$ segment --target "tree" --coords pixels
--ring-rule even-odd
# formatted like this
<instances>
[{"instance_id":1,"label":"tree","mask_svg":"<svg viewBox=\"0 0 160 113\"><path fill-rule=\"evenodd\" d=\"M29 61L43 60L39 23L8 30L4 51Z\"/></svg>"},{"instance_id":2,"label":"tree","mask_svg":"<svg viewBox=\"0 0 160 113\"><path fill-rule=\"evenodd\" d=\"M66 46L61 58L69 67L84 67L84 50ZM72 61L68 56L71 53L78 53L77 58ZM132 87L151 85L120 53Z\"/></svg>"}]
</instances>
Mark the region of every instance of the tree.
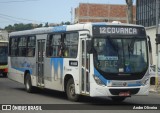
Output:
<instances>
[{"instance_id":1,"label":"tree","mask_svg":"<svg viewBox=\"0 0 160 113\"><path fill-rule=\"evenodd\" d=\"M72 24L68 21L64 23L66 24L64 25L70 25Z\"/></svg>"},{"instance_id":2,"label":"tree","mask_svg":"<svg viewBox=\"0 0 160 113\"><path fill-rule=\"evenodd\" d=\"M43 27L49 27L48 23L49 22L45 23L45 26Z\"/></svg>"},{"instance_id":3,"label":"tree","mask_svg":"<svg viewBox=\"0 0 160 113\"><path fill-rule=\"evenodd\" d=\"M5 27L5 31L6 29L9 33L10 32L14 31L14 27L11 25L9 25Z\"/></svg>"},{"instance_id":4,"label":"tree","mask_svg":"<svg viewBox=\"0 0 160 113\"><path fill-rule=\"evenodd\" d=\"M64 22L62 20L61 25L64 25Z\"/></svg>"},{"instance_id":5,"label":"tree","mask_svg":"<svg viewBox=\"0 0 160 113\"><path fill-rule=\"evenodd\" d=\"M39 27L43 27L43 24L39 24L38 27L39 29Z\"/></svg>"},{"instance_id":6,"label":"tree","mask_svg":"<svg viewBox=\"0 0 160 113\"><path fill-rule=\"evenodd\" d=\"M9 25L5 27L5 31L6 30L9 32L17 31L28 30L36 28L43 27L43 24L38 24L40 25L36 24L28 23L30 24L18 23L19 24L15 23L14 25ZM72 24L68 21L66 22L61 22L60 26L61 25L68 25ZM47 21L44 26L45 27L49 27L49 25Z\"/></svg>"},{"instance_id":7,"label":"tree","mask_svg":"<svg viewBox=\"0 0 160 113\"><path fill-rule=\"evenodd\" d=\"M14 26L10 25L5 27L5 30L9 31L7 32L19 31L33 29L33 27L34 29L33 24L29 23L29 24L18 23L20 24L15 23L17 24L12 25Z\"/></svg>"},{"instance_id":8,"label":"tree","mask_svg":"<svg viewBox=\"0 0 160 113\"><path fill-rule=\"evenodd\" d=\"M62 20L61 25L71 25L71 23L69 21L65 22L63 22Z\"/></svg>"}]
</instances>

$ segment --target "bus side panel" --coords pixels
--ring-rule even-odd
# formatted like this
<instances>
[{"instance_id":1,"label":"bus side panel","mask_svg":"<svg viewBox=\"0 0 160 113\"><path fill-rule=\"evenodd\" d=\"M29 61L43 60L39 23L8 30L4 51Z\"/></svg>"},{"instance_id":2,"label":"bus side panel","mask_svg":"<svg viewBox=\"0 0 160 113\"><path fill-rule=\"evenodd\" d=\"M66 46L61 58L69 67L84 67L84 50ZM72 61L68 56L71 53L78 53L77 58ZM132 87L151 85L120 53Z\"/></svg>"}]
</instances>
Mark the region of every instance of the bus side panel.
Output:
<instances>
[{"instance_id":1,"label":"bus side panel","mask_svg":"<svg viewBox=\"0 0 160 113\"><path fill-rule=\"evenodd\" d=\"M75 86L75 92L76 94L80 94L80 86L79 82L80 84L79 80L80 82L79 73L79 63L78 58L66 58L64 61L64 75L63 80L64 82L62 83L66 82L64 80L67 75L71 75L73 78Z\"/></svg>"},{"instance_id":2,"label":"bus side panel","mask_svg":"<svg viewBox=\"0 0 160 113\"><path fill-rule=\"evenodd\" d=\"M62 84L63 68L63 58L45 58L44 71L45 75L44 73L44 84L45 88L56 90L62 91Z\"/></svg>"},{"instance_id":3,"label":"bus side panel","mask_svg":"<svg viewBox=\"0 0 160 113\"><path fill-rule=\"evenodd\" d=\"M20 83L24 83L24 77L22 72L17 70L18 69L12 68L14 67L18 64L16 63L17 61L18 60L14 61L16 58L12 57L8 57L8 78L12 80L16 81Z\"/></svg>"},{"instance_id":4,"label":"bus side panel","mask_svg":"<svg viewBox=\"0 0 160 113\"><path fill-rule=\"evenodd\" d=\"M78 67L78 61L77 59L63 58L46 58L45 61L44 74L45 72L44 76L45 80L44 84L45 88L61 91L64 91L64 82L65 76L70 75L72 76L76 85L75 88L76 86L76 93L79 93L79 79L78 72L79 74ZM77 62L77 66L72 66L68 63L73 62L75 62L73 63Z\"/></svg>"},{"instance_id":5,"label":"bus side panel","mask_svg":"<svg viewBox=\"0 0 160 113\"><path fill-rule=\"evenodd\" d=\"M9 68L8 77L11 79L21 83L24 83L24 73L27 71L29 71L30 75L32 75L32 80L32 85L35 86L35 81L37 80L33 79L34 78L36 77L33 77L34 76L35 76L36 69L35 71L35 69L36 63L34 58L20 57L15 58L17 57L9 57L8 62L9 60Z\"/></svg>"}]
</instances>

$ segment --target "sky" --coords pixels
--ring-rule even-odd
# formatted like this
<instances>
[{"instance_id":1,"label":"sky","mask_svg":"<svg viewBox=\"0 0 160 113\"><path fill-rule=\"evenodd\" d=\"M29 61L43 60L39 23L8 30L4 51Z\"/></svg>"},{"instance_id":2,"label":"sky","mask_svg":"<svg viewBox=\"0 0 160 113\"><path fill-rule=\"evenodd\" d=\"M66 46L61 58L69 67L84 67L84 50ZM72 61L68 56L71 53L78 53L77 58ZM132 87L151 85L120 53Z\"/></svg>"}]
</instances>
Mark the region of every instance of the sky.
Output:
<instances>
[{"instance_id":1,"label":"sky","mask_svg":"<svg viewBox=\"0 0 160 113\"><path fill-rule=\"evenodd\" d=\"M70 21L71 23L71 16L73 21L74 19L74 8L78 7L79 5L79 3L90 3L109 4L126 4L125 1L126 0L0 0L0 28L4 28L4 27L9 25L13 25L16 23L21 23L28 24L26 23L45 24L46 22L51 23L58 23ZM73 13L72 17L71 15L71 8L73 12ZM133 0L134 2L136 1L134 0Z\"/></svg>"}]
</instances>

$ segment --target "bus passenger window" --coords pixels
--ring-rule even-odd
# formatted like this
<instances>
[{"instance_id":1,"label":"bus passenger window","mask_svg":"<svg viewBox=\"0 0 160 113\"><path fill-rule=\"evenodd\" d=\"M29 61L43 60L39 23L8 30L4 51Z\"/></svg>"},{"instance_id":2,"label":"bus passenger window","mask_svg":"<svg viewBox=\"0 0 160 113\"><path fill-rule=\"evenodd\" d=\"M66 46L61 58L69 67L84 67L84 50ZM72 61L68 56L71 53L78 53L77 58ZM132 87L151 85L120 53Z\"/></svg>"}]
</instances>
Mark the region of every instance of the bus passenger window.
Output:
<instances>
[{"instance_id":1,"label":"bus passenger window","mask_svg":"<svg viewBox=\"0 0 160 113\"><path fill-rule=\"evenodd\" d=\"M27 38L26 37L22 37L20 38L19 39L18 48L19 52L18 50L19 54L17 55L22 56L26 56L26 47L27 43L25 42L27 42Z\"/></svg>"},{"instance_id":2,"label":"bus passenger window","mask_svg":"<svg viewBox=\"0 0 160 113\"><path fill-rule=\"evenodd\" d=\"M27 56L29 57L33 57L35 54L35 47L36 41L34 36L30 36L29 38L28 36L28 41L27 46L28 44L27 48L28 46L27 51Z\"/></svg>"},{"instance_id":3,"label":"bus passenger window","mask_svg":"<svg viewBox=\"0 0 160 113\"><path fill-rule=\"evenodd\" d=\"M47 40L47 44L46 49L47 52L46 53L47 57L59 57L60 52L59 54L60 50L61 36L61 34L57 34L55 35L50 35Z\"/></svg>"},{"instance_id":4,"label":"bus passenger window","mask_svg":"<svg viewBox=\"0 0 160 113\"><path fill-rule=\"evenodd\" d=\"M78 33L67 33L65 38L64 39L65 47L64 52L68 53L67 54L67 55L66 57L64 53L64 57L75 58L77 57L78 47Z\"/></svg>"},{"instance_id":5,"label":"bus passenger window","mask_svg":"<svg viewBox=\"0 0 160 113\"><path fill-rule=\"evenodd\" d=\"M29 57L34 55L34 50L32 48L28 48L28 51L27 52Z\"/></svg>"},{"instance_id":6,"label":"bus passenger window","mask_svg":"<svg viewBox=\"0 0 160 113\"><path fill-rule=\"evenodd\" d=\"M11 38L11 43L10 47L11 45L10 50L10 55L13 56L17 56L18 49L17 46L18 42L18 38L14 37L15 38Z\"/></svg>"},{"instance_id":7,"label":"bus passenger window","mask_svg":"<svg viewBox=\"0 0 160 113\"><path fill-rule=\"evenodd\" d=\"M64 35L63 36L62 38L62 34L50 35L47 40L47 56L50 57L60 57L75 58L77 57L78 47L78 33L68 33Z\"/></svg>"},{"instance_id":8,"label":"bus passenger window","mask_svg":"<svg viewBox=\"0 0 160 113\"><path fill-rule=\"evenodd\" d=\"M61 40L60 43L60 44L58 48L58 56L62 57L66 55L64 55L66 47L65 46L65 42L64 44Z\"/></svg>"}]
</instances>

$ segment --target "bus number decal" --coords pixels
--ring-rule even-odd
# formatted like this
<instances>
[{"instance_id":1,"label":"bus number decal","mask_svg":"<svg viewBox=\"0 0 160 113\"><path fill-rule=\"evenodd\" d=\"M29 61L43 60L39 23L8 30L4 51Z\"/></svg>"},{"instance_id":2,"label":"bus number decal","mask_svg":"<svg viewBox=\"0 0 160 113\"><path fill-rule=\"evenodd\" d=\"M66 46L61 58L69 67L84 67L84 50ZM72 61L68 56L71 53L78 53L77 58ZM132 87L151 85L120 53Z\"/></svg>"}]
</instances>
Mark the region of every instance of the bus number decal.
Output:
<instances>
[{"instance_id":1,"label":"bus number decal","mask_svg":"<svg viewBox=\"0 0 160 113\"><path fill-rule=\"evenodd\" d=\"M69 66L78 66L78 61L69 61Z\"/></svg>"}]
</instances>

